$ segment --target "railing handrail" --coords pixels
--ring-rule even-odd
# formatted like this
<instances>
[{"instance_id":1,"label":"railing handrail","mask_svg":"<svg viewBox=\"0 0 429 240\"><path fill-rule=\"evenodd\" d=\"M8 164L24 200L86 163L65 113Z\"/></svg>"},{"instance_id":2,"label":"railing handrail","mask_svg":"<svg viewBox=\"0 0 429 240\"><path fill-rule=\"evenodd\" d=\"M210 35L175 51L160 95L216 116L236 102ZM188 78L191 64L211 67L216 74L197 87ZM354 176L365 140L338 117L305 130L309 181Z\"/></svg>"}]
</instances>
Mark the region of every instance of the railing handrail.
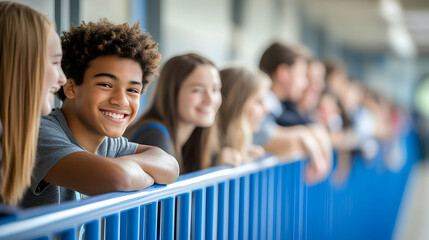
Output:
<instances>
[{"instance_id":1,"label":"railing handrail","mask_svg":"<svg viewBox=\"0 0 429 240\"><path fill-rule=\"evenodd\" d=\"M104 194L74 202L68 202L60 205L50 206L45 206L27 210L20 211L14 216L7 219L3 219L0 226L0 239L17 234L22 234L26 232L33 235L39 228L43 226L45 232L47 226L52 226L53 230L61 228L60 221L65 225L74 224L78 221L83 223L90 221L101 216L105 216L125 209L134 207L173 196L191 192L196 189L200 189L230 179L246 175L278 165L284 162L272 155L268 155L258 161L248 163L238 167L220 166L180 176L174 183L167 185L155 185L143 190L131 192L119 192Z\"/></svg>"}]
</instances>

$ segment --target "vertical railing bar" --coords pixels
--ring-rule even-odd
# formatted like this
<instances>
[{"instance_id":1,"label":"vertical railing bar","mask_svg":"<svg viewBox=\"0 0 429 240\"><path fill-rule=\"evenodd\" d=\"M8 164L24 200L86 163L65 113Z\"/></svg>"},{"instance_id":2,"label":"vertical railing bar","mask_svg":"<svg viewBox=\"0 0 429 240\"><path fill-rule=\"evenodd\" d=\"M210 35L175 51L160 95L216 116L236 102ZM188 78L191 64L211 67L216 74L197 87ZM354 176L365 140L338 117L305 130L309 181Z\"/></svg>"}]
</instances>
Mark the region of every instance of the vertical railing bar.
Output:
<instances>
[{"instance_id":1,"label":"vertical railing bar","mask_svg":"<svg viewBox=\"0 0 429 240\"><path fill-rule=\"evenodd\" d=\"M270 168L266 170L267 178L267 200L266 211L267 209L266 226L265 225L266 232L265 239L274 239L273 225L274 221L274 188L274 168Z\"/></svg>"},{"instance_id":2,"label":"vertical railing bar","mask_svg":"<svg viewBox=\"0 0 429 240\"><path fill-rule=\"evenodd\" d=\"M214 185L212 186L208 186L206 189L206 208L205 227L205 239L208 240L212 240L216 238L217 220L217 192Z\"/></svg>"},{"instance_id":3,"label":"vertical railing bar","mask_svg":"<svg viewBox=\"0 0 429 240\"><path fill-rule=\"evenodd\" d=\"M106 218L106 224L105 235L107 240L114 240L119 239L119 213L117 213L111 215Z\"/></svg>"},{"instance_id":4,"label":"vertical railing bar","mask_svg":"<svg viewBox=\"0 0 429 240\"><path fill-rule=\"evenodd\" d=\"M121 240L123 240L127 239L126 237L127 233L126 229L127 223L127 211L121 211L120 216L120 222L119 235Z\"/></svg>"},{"instance_id":5,"label":"vertical railing bar","mask_svg":"<svg viewBox=\"0 0 429 240\"><path fill-rule=\"evenodd\" d=\"M266 237L266 227L267 211L266 206L267 208L267 175L266 170L262 170L264 171L259 172L259 206L258 210L259 210L258 216L259 214L258 225L258 238L261 239L265 239Z\"/></svg>"},{"instance_id":6,"label":"vertical railing bar","mask_svg":"<svg viewBox=\"0 0 429 240\"><path fill-rule=\"evenodd\" d=\"M289 168L285 165L283 165L282 168L282 177L281 186L282 184L281 190L282 188L281 195L281 224L280 222L281 228L280 227L281 233L281 239L291 239L287 237L291 234L289 233L291 226L291 222L288 221L288 217L290 213L288 210L292 207L290 207L291 202L289 200L288 195L287 193L291 191L289 188L292 179L288 173Z\"/></svg>"},{"instance_id":7,"label":"vertical railing bar","mask_svg":"<svg viewBox=\"0 0 429 240\"><path fill-rule=\"evenodd\" d=\"M48 236L44 236L40 237L33 240L50 240L50 237Z\"/></svg>"},{"instance_id":8,"label":"vertical railing bar","mask_svg":"<svg viewBox=\"0 0 429 240\"><path fill-rule=\"evenodd\" d=\"M99 219L92 221L86 224L85 225L85 239L99 239L101 238L100 233L100 224L101 220Z\"/></svg>"},{"instance_id":9,"label":"vertical railing bar","mask_svg":"<svg viewBox=\"0 0 429 240\"><path fill-rule=\"evenodd\" d=\"M67 229L61 232L60 235L61 239L64 240L75 240L76 238L76 230L73 226L73 228Z\"/></svg>"},{"instance_id":10,"label":"vertical railing bar","mask_svg":"<svg viewBox=\"0 0 429 240\"><path fill-rule=\"evenodd\" d=\"M282 188L282 170L281 166L276 166L275 171L275 200L275 212L274 210L275 216L274 231L274 235L275 239L281 239L282 215L281 208L282 210L282 193L283 189Z\"/></svg>"},{"instance_id":11,"label":"vertical railing bar","mask_svg":"<svg viewBox=\"0 0 429 240\"><path fill-rule=\"evenodd\" d=\"M190 198L191 198L189 193L185 193L180 195L177 197L177 207L178 205L176 220L177 218L176 227L176 239L182 240L183 239L189 239L191 235L190 236L191 220L191 202Z\"/></svg>"},{"instance_id":12,"label":"vertical railing bar","mask_svg":"<svg viewBox=\"0 0 429 240\"><path fill-rule=\"evenodd\" d=\"M175 200L172 196L162 200L161 203L161 212L160 233L160 239L163 240L172 240L174 237L174 216L175 212L174 201Z\"/></svg>"},{"instance_id":13,"label":"vertical railing bar","mask_svg":"<svg viewBox=\"0 0 429 240\"><path fill-rule=\"evenodd\" d=\"M238 211L239 191L239 187L237 179L231 179L229 182L229 196L228 213L228 239L238 239L238 231L236 227L238 223Z\"/></svg>"},{"instance_id":14,"label":"vertical railing bar","mask_svg":"<svg viewBox=\"0 0 429 240\"><path fill-rule=\"evenodd\" d=\"M139 208L139 238L137 238L141 240L145 239L144 236L144 230L146 222L145 219L145 205L140 205Z\"/></svg>"},{"instance_id":15,"label":"vertical railing bar","mask_svg":"<svg viewBox=\"0 0 429 240\"><path fill-rule=\"evenodd\" d=\"M250 189L249 190L249 233L248 238L251 239L258 239L258 220L259 218L258 213L259 215L258 209L259 205L258 203L259 197L258 199L259 193L259 179L258 181L259 174L257 173L252 173L250 176L249 184Z\"/></svg>"},{"instance_id":16,"label":"vertical railing bar","mask_svg":"<svg viewBox=\"0 0 429 240\"><path fill-rule=\"evenodd\" d=\"M199 240L199 239L203 239L205 234L204 230L205 222L205 201L204 194L205 196L204 188L202 189L198 189L193 191L192 196L192 206L193 209L192 214L192 228L191 233L192 239Z\"/></svg>"},{"instance_id":17,"label":"vertical railing bar","mask_svg":"<svg viewBox=\"0 0 429 240\"><path fill-rule=\"evenodd\" d=\"M227 208L229 200L229 184L226 183L228 182L222 182L218 184L218 214L217 235L217 239L220 240L227 239L228 229L228 208Z\"/></svg>"},{"instance_id":18,"label":"vertical railing bar","mask_svg":"<svg viewBox=\"0 0 429 240\"><path fill-rule=\"evenodd\" d=\"M126 226L124 230L126 231L126 238L124 239L135 240L133 239L138 239L139 233L139 208L137 207L131 209L126 212Z\"/></svg>"},{"instance_id":19,"label":"vertical railing bar","mask_svg":"<svg viewBox=\"0 0 429 240\"><path fill-rule=\"evenodd\" d=\"M143 206L144 208L144 216L143 233L144 239L156 239L157 234L158 216L158 202L153 202Z\"/></svg>"},{"instance_id":20,"label":"vertical railing bar","mask_svg":"<svg viewBox=\"0 0 429 240\"><path fill-rule=\"evenodd\" d=\"M249 222L249 176L247 175L245 176L240 177L239 184L239 206L238 204L239 212L239 218L238 239L242 239L244 240L249 238L249 230L248 226Z\"/></svg>"}]
</instances>

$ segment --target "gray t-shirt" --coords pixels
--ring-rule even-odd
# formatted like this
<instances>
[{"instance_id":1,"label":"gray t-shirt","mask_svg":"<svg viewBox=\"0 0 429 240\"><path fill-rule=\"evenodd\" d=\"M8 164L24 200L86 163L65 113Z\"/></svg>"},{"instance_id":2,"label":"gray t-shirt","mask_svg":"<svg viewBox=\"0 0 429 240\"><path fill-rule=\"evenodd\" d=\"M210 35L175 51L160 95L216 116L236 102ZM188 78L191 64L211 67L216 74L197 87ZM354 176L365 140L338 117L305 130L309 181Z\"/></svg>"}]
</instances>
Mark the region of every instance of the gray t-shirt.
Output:
<instances>
[{"instance_id":1,"label":"gray t-shirt","mask_svg":"<svg viewBox=\"0 0 429 240\"><path fill-rule=\"evenodd\" d=\"M79 199L80 195L78 192L58 186L47 183L43 179L52 167L62 159L68 155L76 152L87 151L77 142L67 124L65 117L60 109L55 109L52 113L47 116L42 117L39 133L37 153L36 163L34 169L30 188L25 195L20 205L24 208L56 203L57 204L66 201ZM121 156L134 154L137 148L138 144L132 143L123 137L119 138L112 138L106 137L95 154L102 156L115 158Z\"/></svg>"}]
</instances>

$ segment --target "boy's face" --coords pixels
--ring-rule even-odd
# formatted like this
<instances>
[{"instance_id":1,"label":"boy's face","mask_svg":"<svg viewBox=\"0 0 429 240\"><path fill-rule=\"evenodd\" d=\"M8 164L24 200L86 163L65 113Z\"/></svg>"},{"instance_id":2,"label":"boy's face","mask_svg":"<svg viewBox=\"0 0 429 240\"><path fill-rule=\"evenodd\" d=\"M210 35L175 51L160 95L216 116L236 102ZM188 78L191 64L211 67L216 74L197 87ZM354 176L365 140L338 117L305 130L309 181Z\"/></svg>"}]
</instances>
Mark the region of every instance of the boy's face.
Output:
<instances>
[{"instance_id":1,"label":"boy's face","mask_svg":"<svg viewBox=\"0 0 429 240\"><path fill-rule=\"evenodd\" d=\"M138 111L139 105L140 95L142 88L142 78L143 74L140 64L132 59L122 58L115 56L102 56L91 61L87 70L85 71L82 84L75 87L74 104L77 120L81 130L93 135L101 137L108 136L108 137L117 138L121 137L127 127L135 117Z\"/></svg>"},{"instance_id":2,"label":"boy's face","mask_svg":"<svg viewBox=\"0 0 429 240\"><path fill-rule=\"evenodd\" d=\"M302 94L304 90L307 86L308 85L307 72L307 64L305 60L306 59L298 58L294 64L290 67L290 75L291 79L289 88L290 92L289 95L291 100L295 102L298 102L301 98Z\"/></svg>"}]
</instances>

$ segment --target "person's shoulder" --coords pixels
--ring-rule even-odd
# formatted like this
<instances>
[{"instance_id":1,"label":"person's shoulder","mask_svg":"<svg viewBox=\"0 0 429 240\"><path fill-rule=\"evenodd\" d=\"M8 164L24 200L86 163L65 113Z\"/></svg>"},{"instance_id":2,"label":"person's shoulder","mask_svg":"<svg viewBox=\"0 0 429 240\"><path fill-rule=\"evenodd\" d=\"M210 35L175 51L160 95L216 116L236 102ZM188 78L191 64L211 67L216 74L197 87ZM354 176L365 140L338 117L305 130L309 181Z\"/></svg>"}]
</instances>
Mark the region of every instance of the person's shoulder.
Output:
<instances>
[{"instance_id":1,"label":"person's shoulder","mask_svg":"<svg viewBox=\"0 0 429 240\"><path fill-rule=\"evenodd\" d=\"M64 117L62 114L60 109L56 108L49 114L41 117L41 123L40 121L41 128L48 127L55 127L53 126L61 127L61 121Z\"/></svg>"},{"instance_id":2,"label":"person's shoulder","mask_svg":"<svg viewBox=\"0 0 429 240\"><path fill-rule=\"evenodd\" d=\"M132 133L129 139L132 141L138 138L141 138L143 134L144 135L150 134L151 135L154 133L162 133L167 139L171 139L170 134L168 130L165 125L158 121L154 121L152 122L146 122L146 123L142 125Z\"/></svg>"},{"instance_id":3,"label":"person's shoulder","mask_svg":"<svg viewBox=\"0 0 429 240\"><path fill-rule=\"evenodd\" d=\"M64 119L64 116L60 108L54 108L51 113L48 114L41 117L41 121L46 122L57 122L57 123Z\"/></svg>"},{"instance_id":4,"label":"person's shoulder","mask_svg":"<svg viewBox=\"0 0 429 240\"><path fill-rule=\"evenodd\" d=\"M281 115L283 109L280 101L272 91L269 91L265 97L264 101L265 103L265 105L269 112L275 115L276 116Z\"/></svg>"}]
</instances>

